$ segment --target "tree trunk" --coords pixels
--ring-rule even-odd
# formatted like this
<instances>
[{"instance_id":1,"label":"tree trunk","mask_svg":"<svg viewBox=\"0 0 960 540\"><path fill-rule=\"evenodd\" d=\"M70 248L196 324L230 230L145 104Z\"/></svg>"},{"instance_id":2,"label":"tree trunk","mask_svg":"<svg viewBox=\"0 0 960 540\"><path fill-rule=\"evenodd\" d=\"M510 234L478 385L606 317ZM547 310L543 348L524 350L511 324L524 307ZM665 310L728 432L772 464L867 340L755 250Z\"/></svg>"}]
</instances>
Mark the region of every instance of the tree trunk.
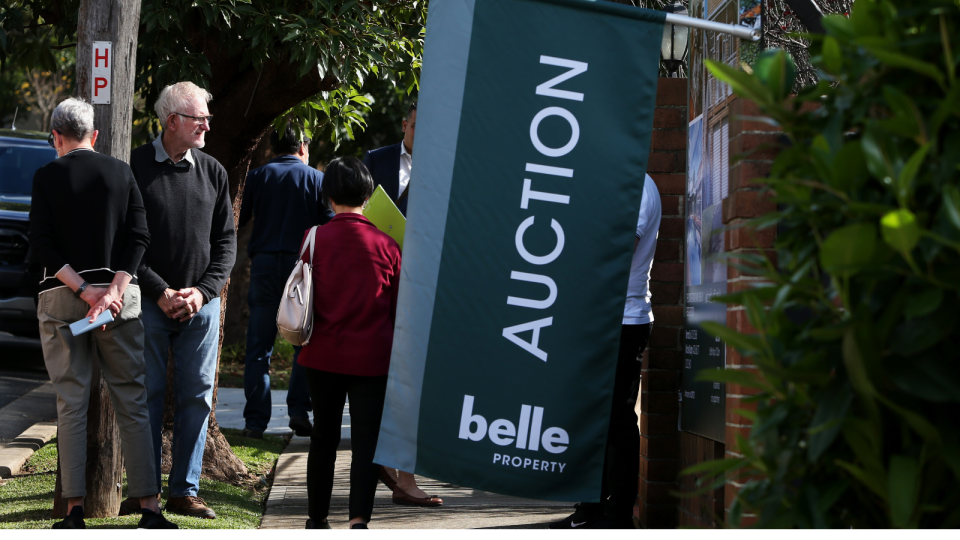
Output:
<instances>
[{"instance_id":1,"label":"tree trunk","mask_svg":"<svg viewBox=\"0 0 960 540\"><path fill-rule=\"evenodd\" d=\"M81 0L79 11L76 87L79 96L90 100L93 56L92 43L96 41L112 41L111 76L111 103L107 105L94 105L94 125L100 131L95 150L127 162L130 154L135 60L140 9L139 0ZM84 502L85 517L110 517L118 515L121 491L122 461L118 428L108 389L97 365L94 370L87 420L87 437L86 498ZM55 516L65 515L58 465L54 512Z\"/></svg>"},{"instance_id":2,"label":"tree trunk","mask_svg":"<svg viewBox=\"0 0 960 540\"><path fill-rule=\"evenodd\" d=\"M88 518L117 516L121 499L122 474L123 464L120 444L119 431L106 382L102 378L98 364L94 364L93 377L94 385L91 392L88 414L86 452L87 457L85 475L87 495L84 504L84 515ZM58 463L53 512L55 518L63 518L66 514L66 504L61 495L62 489L58 456Z\"/></svg>"}]
</instances>

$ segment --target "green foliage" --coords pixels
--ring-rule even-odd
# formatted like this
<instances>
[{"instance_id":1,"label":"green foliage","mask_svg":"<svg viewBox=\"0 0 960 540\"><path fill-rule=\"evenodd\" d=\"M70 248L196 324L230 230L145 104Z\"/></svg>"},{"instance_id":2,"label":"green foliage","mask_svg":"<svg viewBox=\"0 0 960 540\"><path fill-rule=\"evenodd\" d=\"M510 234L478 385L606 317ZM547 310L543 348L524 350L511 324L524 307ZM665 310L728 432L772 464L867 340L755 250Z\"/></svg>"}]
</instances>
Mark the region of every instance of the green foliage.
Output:
<instances>
[{"instance_id":1,"label":"green foliage","mask_svg":"<svg viewBox=\"0 0 960 540\"><path fill-rule=\"evenodd\" d=\"M352 139L356 128L363 129L371 100L359 91L367 79L382 77L410 93L418 87L427 4L423 1L372 2L316 0L305 2L298 0L211 0L204 2L189 0L147 0L142 5L137 87L150 109L163 85L187 79L209 89L214 77L206 48L215 45L217 55L231 58L239 70L249 69L260 70L270 61L288 62L298 67L298 77L303 78L315 69L320 78L333 81L333 89L313 95L276 118L275 127L282 127L288 118L299 118L308 137L314 138L321 129L336 146L344 137ZM214 44L206 40L211 35L218 37Z\"/></svg>"},{"instance_id":2,"label":"green foliage","mask_svg":"<svg viewBox=\"0 0 960 540\"><path fill-rule=\"evenodd\" d=\"M788 96L789 63L785 53L767 53L766 66L750 75L713 62L708 67L741 96L754 100L788 138L765 182L779 210L754 221L755 228L777 227L777 265L755 257L747 259L761 285L720 300L743 305L757 333L745 336L720 325L707 325L757 367L757 374L731 370L704 376L755 389L757 409L749 438L726 442L744 456L699 467L713 472L716 483L729 478L745 484L731 508L729 525L738 526L744 513L756 514L762 527L960 527L960 435L956 428L960 410L960 320L957 309L960 278L960 84L955 78L960 49L960 10L954 0L857 0L849 19L838 16L825 17L826 36L813 36L812 60L820 71L820 83L794 97Z\"/></svg>"}]
</instances>

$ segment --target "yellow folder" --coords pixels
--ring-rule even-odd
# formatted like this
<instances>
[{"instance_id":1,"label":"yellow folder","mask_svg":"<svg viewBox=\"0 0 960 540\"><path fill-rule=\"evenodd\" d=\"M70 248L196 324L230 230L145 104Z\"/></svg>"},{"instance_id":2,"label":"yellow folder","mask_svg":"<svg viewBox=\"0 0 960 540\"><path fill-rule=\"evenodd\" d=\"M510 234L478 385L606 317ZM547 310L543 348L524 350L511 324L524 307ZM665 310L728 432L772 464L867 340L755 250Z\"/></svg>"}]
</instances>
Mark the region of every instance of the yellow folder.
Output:
<instances>
[{"instance_id":1,"label":"yellow folder","mask_svg":"<svg viewBox=\"0 0 960 540\"><path fill-rule=\"evenodd\" d=\"M377 186L373 194L368 200L362 214L373 223L378 229L387 234L397 242L402 252L405 228L405 218L389 196L381 186Z\"/></svg>"}]
</instances>

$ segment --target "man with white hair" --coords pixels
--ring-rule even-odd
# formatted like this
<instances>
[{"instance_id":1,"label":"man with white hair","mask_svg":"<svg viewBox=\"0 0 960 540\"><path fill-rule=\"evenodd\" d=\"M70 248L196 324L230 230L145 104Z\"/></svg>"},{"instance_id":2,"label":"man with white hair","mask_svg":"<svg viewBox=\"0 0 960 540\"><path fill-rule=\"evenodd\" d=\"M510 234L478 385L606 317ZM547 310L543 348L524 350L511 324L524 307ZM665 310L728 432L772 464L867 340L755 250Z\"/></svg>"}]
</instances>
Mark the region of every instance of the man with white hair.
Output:
<instances>
[{"instance_id":1,"label":"man with white hair","mask_svg":"<svg viewBox=\"0 0 960 540\"><path fill-rule=\"evenodd\" d=\"M86 493L87 414L90 393L97 383L93 378L93 366L96 361L108 385L119 427L128 480L128 494L139 501L142 515L139 528L178 528L161 516L157 499L160 490L155 473L154 450L149 424L144 377L143 328L140 318L140 292L135 272L150 241L141 195L130 168L121 161L93 150L98 133L93 127L94 107L81 99L70 98L58 104L51 118L53 143L59 158L37 170L34 177L30 218L30 245L44 267L37 309L45 364L58 397L58 444L63 496L67 499L67 517L52 526L58 529L85 528L83 506ZM85 319L92 321L109 309L114 321L81 335L74 335L68 324Z\"/></svg>"},{"instance_id":2,"label":"man with white hair","mask_svg":"<svg viewBox=\"0 0 960 540\"><path fill-rule=\"evenodd\" d=\"M132 151L131 166L143 197L151 240L137 271L144 297L143 316L145 339L146 383L158 482L161 470L161 439L167 378L168 349L172 350L174 398L173 431L171 466L168 481L169 497L164 510L175 513L209 519L217 516L198 495L208 420L211 409L217 362L220 322L220 294L235 262L236 238L227 172L219 162L201 151L212 118L206 106L213 96L189 81L164 87L155 105L163 130L157 139ZM123 512L135 511L137 501L128 498L123 505Z\"/></svg>"}]
</instances>

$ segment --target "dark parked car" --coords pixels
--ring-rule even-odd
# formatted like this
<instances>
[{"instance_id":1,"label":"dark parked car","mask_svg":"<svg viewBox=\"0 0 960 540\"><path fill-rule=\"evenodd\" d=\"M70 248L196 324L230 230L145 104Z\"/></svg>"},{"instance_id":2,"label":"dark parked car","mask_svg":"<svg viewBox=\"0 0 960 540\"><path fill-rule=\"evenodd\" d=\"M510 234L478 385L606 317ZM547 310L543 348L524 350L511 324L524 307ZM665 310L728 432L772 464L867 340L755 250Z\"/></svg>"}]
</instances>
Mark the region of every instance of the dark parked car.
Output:
<instances>
[{"instance_id":1,"label":"dark parked car","mask_svg":"<svg viewBox=\"0 0 960 540\"><path fill-rule=\"evenodd\" d=\"M28 232L33 177L36 170L56 158L57 154L48 141L48 134L26 131L0 129L0 331L26 336L38 336L38 326L36 314L36 295L39 278L30 263Z\"/></svg>"}]
</instances>

